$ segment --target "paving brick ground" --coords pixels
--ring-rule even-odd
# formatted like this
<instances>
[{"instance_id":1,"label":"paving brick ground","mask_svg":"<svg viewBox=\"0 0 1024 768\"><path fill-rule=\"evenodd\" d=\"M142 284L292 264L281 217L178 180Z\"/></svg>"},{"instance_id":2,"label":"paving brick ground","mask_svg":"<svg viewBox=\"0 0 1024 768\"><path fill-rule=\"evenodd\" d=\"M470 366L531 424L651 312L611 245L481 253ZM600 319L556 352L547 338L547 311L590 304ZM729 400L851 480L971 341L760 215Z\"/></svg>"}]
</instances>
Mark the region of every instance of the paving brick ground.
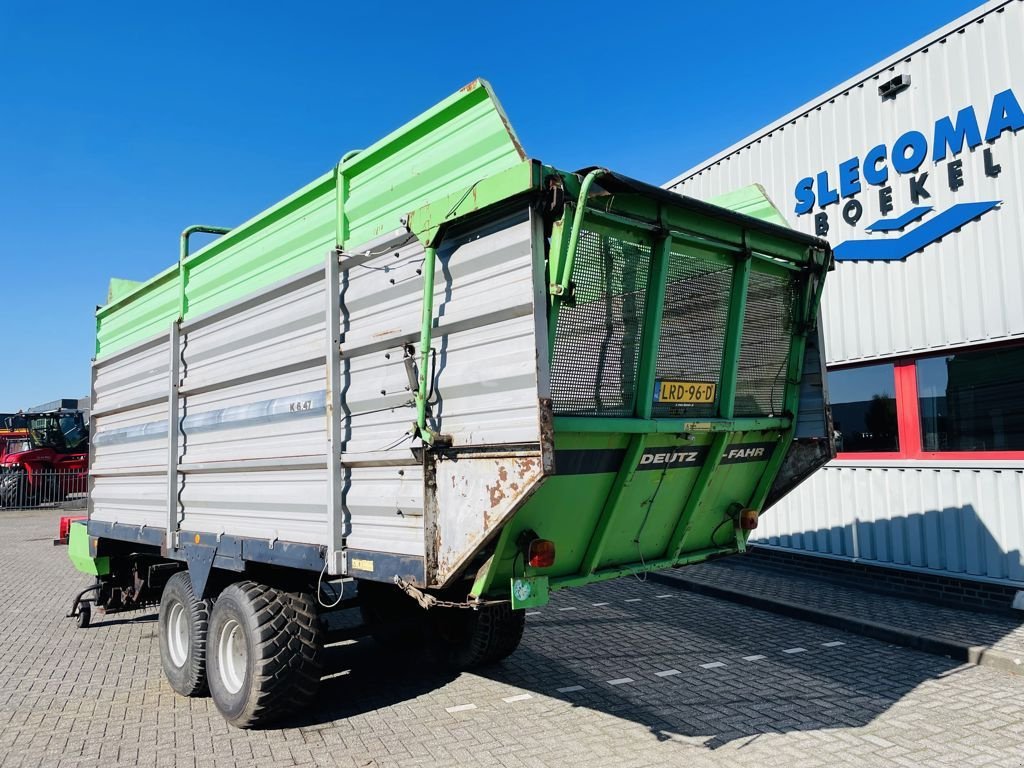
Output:
<instances>
[{"instance_id":1,"label":"paving brick ground","mask_svg":"<svg viewBox=\"0 0 1024 768\"><path fill-rule=\"evenodd\" d=\"M521 651L486 674L449 675L388 654L368 640L330 648L329 673L315 707L268 731L239 731L226 726L208 699L185 699L172 694L160 671L153 613L107 621L83 631L63 616L72 593L85 582L51 543L55 512L0 514L0 766L308 766L699 766L1024 766L1024 679L974 667L632 578L557 594L550 605L531 615Z\"/></svg>"},{"instance_id":2,"label":"paving brick ground","mask_svg":"<svg viewBox=\"0 0 1024 768\"><path fill-rule=\"evenodd\" d=\"M833 581L784 571L754 558L736 557L664 573L680 580L720 587L746 594L781 600L821 611L884 624L906 631L968 645L986 646L1018 656L1024 656L1024 613L1019 617L994 613L986 613L935 605L916 600L868 592L856 585L846 586Z\"/></svg>"}]
</instances>

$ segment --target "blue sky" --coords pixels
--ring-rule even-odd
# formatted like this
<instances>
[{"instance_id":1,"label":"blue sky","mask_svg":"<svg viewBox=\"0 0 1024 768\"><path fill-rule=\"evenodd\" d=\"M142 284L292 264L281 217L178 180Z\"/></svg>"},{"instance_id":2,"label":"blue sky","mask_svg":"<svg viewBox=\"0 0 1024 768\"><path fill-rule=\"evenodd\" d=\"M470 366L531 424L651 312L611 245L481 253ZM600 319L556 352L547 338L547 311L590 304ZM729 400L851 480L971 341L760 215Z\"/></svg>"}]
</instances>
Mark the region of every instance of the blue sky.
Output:
<instances>
[{"instance_id":1,"label":"blue sky","mask_svg":"<svg viewBox=\"0 0 1024 768\"><path fill-rule=\"evenodd\" d=\"M368 144L479 75L492 82L529 154L566 169L600 164L657 184L677 174L977 5L960 0L840 3L805 2L547 3L358 4L344 3L66 3L0 2L0 261L5 291L5 361L0 373L0 412L88 392L95 305L104 301L110 276L145 280L177 259L177 236L188 223L231 225L241 222L330 168L346 150Z\"/></svg>"}]
</instances>

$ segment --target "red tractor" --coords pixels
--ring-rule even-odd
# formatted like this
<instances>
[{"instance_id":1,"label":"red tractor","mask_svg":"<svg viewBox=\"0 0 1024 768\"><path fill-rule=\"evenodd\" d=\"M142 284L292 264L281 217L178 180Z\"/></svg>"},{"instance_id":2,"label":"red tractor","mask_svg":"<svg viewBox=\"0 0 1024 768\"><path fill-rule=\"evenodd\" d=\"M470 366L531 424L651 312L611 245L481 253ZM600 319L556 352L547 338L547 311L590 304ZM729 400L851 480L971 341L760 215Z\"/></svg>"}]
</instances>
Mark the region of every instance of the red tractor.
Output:
<instances>
[{"instance_id":1,"label":"red tractor","mask_svg":"<svg viewBox=\"0 0 1024 768\"><path fill-rule=\"evenodd\" d=\"M60 410L36 413L22 413L6 417L0 427L3 444L0 448L0 507L23 507L63 501L71 494L84 494L87 490L89 434L81 410Z\"/></svg>"},{"instance_id":2,"label":"red tractor","mask_svg":"<svg viewBox=\"0 0 1024 768\"><path fill-rule=\"evenodd\" d=\"M14 414L8 413L0 414L0 463L6 454L7 450L6 446L9 441L28 437L27 421L23 413Z\"/></svg>"}]
</instances>

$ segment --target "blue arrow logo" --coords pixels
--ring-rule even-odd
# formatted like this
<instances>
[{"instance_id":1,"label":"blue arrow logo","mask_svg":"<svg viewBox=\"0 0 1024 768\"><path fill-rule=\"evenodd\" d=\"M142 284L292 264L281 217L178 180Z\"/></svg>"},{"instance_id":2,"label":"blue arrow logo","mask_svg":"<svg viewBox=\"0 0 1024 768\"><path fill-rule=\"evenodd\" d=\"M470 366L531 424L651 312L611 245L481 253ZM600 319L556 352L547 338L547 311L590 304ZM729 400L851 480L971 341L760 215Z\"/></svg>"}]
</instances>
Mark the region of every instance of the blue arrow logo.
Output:
<instances>
[{"instance_id":1,"label":"blue arrow logo","mask_svg":"<svg viewBox=\"0 0 1024 768\"><path fill-rule=\"evenodd\" d=\"M970 203L959 203L942 212L899 237L879 239L845 241L834 248L835 261L893 261L902 260L995 208L1002 201L981 201ZM899 230L924 216L932 208L928 207L918 207L894 219L882 219L865 228L870 231L882 232Z\"/></svg>"}]
</instances>

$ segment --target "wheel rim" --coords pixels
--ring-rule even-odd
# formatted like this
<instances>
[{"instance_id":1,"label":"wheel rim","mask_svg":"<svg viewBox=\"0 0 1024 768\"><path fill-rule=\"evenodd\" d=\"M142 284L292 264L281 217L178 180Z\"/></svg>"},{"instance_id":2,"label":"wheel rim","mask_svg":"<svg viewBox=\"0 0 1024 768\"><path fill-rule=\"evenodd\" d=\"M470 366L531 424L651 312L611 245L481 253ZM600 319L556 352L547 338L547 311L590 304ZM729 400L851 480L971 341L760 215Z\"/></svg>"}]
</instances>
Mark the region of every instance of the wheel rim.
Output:
<instances>
[{"instance_id":1,"label":"wheel rim","mask_svg":"<svg viewBox=\"0 0 1024 768\"><path fill-rule=\"evenodd\" d=\"M167 642L170 658L175 667L183 667L187 661L189 644L188 639L188 624L184 605L180 602L173 602L168 613L167 628Z\"/></svg>"},{"instance_id":2,"label":"wheel rim","mask_svg":"<svg viewBox=\"0 0 1024 768\"><path fill-rule=\"evenodd\" d=\"M218 662L221 680L228 691L233 694L241 690L246 674L248 651L243 631L239 623L233 619L229 619L220 631L217 648Z\"/></svg>"}]
</instances>

